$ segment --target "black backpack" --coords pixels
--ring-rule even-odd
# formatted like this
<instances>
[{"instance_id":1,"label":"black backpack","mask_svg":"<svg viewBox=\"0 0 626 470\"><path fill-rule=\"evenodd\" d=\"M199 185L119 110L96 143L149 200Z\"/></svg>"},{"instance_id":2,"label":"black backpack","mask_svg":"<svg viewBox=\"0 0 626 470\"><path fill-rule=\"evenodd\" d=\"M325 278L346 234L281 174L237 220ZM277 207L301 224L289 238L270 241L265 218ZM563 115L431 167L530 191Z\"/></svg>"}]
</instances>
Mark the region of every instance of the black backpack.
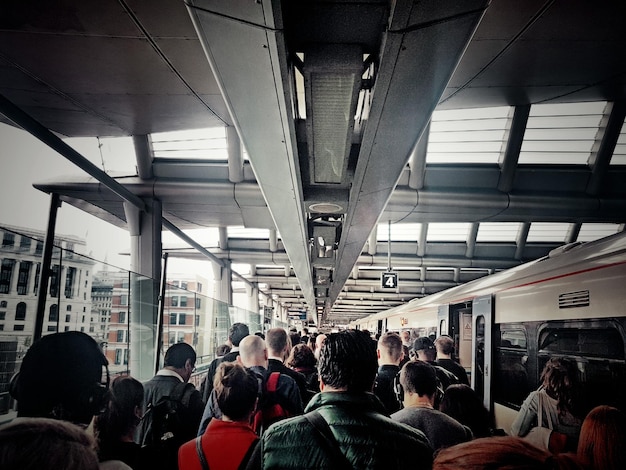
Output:
<instances>
[{"instance_id":1,"label":"black backpack","mask_svg":"<svg viewBox=\"0 0 626 470\"><path fill-rule=\"evenodd\" d=\"M196 388L191 384L181 382L175 386L171 393L160 398L154 403L148 403L144 419L151 419L148 435L144 441L145 446L149 448L155 462L160 464L159 468L176 468L178 448L193 436L188 436L188 427L183 420L184 411L188 408L192 394Z\"/></svg>"}]
</instances>

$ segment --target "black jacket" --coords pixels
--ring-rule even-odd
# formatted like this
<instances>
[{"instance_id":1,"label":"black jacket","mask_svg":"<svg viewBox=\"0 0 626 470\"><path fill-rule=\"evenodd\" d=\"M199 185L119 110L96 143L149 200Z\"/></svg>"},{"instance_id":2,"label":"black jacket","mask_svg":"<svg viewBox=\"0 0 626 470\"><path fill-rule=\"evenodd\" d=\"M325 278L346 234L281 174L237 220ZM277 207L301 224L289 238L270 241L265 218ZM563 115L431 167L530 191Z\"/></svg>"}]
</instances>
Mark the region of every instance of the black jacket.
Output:
<instances>
[{"instance_id":1,"label":"black jacket","mask_svg":"<svg viewBox=\"0 0 626 470\"><path fill-rule=\"evenodd\" d=\"M382 402L386 410L386 414L389 415L397 411L402 407L400 402L398 399L394 390L394 380L400 371L399 366L393 365L383 365L379 367L374 388L374 393Z\"/></svg>"}]
</instances>

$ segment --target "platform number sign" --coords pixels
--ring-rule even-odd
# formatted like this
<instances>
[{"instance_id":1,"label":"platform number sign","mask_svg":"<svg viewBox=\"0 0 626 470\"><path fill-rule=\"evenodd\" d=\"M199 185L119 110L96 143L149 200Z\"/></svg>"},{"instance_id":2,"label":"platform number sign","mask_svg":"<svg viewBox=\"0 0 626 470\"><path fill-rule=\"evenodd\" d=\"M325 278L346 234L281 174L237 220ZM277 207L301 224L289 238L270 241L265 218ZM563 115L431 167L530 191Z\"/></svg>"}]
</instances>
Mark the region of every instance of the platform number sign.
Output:
<instances>
[{"instance_id":1,"label":"platform number sign","mask_svg":"<svg viewBox=\"0 0 626 470\"><path fill-rule=\"evenodd\" d=\"M398 285L398 274L394 272L385 272L381 274L382 288L396 288Z\"/></svg>"}]
</instances>

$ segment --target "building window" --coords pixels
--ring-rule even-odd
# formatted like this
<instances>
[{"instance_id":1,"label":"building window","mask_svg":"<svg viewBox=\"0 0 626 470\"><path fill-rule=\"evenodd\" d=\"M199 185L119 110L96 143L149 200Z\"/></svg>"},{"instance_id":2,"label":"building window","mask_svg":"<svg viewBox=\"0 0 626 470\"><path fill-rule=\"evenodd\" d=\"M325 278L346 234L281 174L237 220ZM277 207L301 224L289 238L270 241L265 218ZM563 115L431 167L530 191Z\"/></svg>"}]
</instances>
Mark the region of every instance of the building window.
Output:
<instances>
[{"instance_id":1,"label":"building window","mask_svg":"<svg viewBox=\"0 0 626 470\"><path fill-rule=\"evenodd\" d=\"M119 323L126 323L126 312L119 312Z\"/></svg>"},{"instance_id":2,"label":"building window","mask_svg":"<svg viewBox=\"0 0 626 470\"><path fill-rule=\"evenodd\" d=\"M181 281L181 283L180 287L183 289L187 289L188 285L189 284L185 281Z\"/></svg>"},{"instance_id":3,"label":"building window","mask_svg":"<svg viewBox=\"0 0 626 470\"><path fill-rule=\"evenodd\" d=\"M65 332L70 331L70 327L69 326L65 326L64 329Z\"/></svg>"},{"instance_id":4,"label":"building window","mask_svg":"<svg viewBox=\"0 0 626 470\"><path fill-rule=\"evenodd\" d=\"M171 314L170 315L170 325L176 325L177 323L177 314L173 313Z\"/></svg>"},{"instance_id":5,"label":"building window","mask_svg":"<svg viewBox=\"0 0 626 470\"><path fill-rule=\"evenodd\" d=\"M57 326L55 325L50 325L47 327L47 331L50 332L56 332L57 330Z\"/></svg>"},{"instance_id":6,"label":"building window","mask_svg":"<svg viewBox=\"0 0 626 470\"><path fill-rule=\"evenodd\" d=\"M180 306L183 307L187 307L187 296L181 296L180 299Z\"/></svg>"},{"instance_id":7,"label":"building window","mask_svg":"<svg viewBox=\"0 0 626 470\"><path fill-rule=\"evenodd\" d=\"M66 310L66 311L70 312L72 309L71 305L67 305Z\"/></svg>"},{"instance_id":8,"label":"building window","mask_svg":"<svg viewBox=\"0 0 626 470\"><path fill-rule=\"evenodd\" d=\"M13 330L16 331L24 331L24 325L22 324L15 324Z\"/></svg>"},{"instance_id":9,"label":"building window","mask_svg":"<svg viewBox=\"0 0 626 470\"><path fill-rule=\"evenodd\" d=\"M115 363L116 365L120 365L121 364L122 354L122 349L119 349L119 348L115 350Z\"/></svg>"},{"instance_id":10,"label":"building window","mask_svg":"<svg viewBox=\"0 0 626 470\"><path fill-rule=\"evenodd\" d=\"M89 331L90 333L94 333L95 331L95 330L94 326L90 326Z\"/></svg>"},{"instance_id":11,"label":"building window","mask_svg":"<svg viewBox=\"0 0 626 470\"><path fill-rule=\"evenodd\" d=\"M60 266L56 265L52 267L52 270L50 278L50 282L49 295L52 297L57 297L59 284L59 267Z\"/></svg>"},{"instance_id":12,"label":"building window","mask_svg":"<svg viewBox=\"0 0 626 470\"><path fill-rule=\"evenodd\" d=\"M120 298L120 305L128 305L128 296L126 294L122 294Z\"/></svg>"},{"instance_id":13,"label":"building window","mask_svg":"<svg viewBox=\"0 0 626 470\"><path fill-rule=\"evenodd\" d=\"M28 261L21 261L19 267L17 289L18 295L26 295L27 293L29 278L32 262Z\"/></svg>"},{"instance_id":14,"label":"building window","mask_svg":"<svg viewBox=\"0 0 626 470\"><path fill-rule=\"evenodd\" d=\"M20 245L20 251L24 251L28 252L30 249L31 243L31 239L25 236L21 236Z\"/></svg>"},{"instance_id":15,"label":"building window","mask_svg":"<svg viewBox=\"0 0 626 470\"><path fill-rule=\"evenodd\" d=\"M17 304L16 309L15 320L18 321L24 321L26 316L26 304L25 302L21 302Z\"/></svg>"},{"instance_id":16,"label":"building window","mask_svg":"<svg viewBox=\"0 0 626 470\"><path fill-rule=\"evenodd\" d=\"M5 311L1 311L0 314L0 320L5 320L6 316L6 312Z\"/></svg>"},{"instance_id":17,"label":"building window","mask_svg":"<svg viewBox=\"0 0 626 470\"><path fill-rule=\"evenodd\" d=\"M7 306L7 301L3 300L1 301L0 302L0 308L6 308Z\"/></svg>"},{"instance_id":18,"label":"building window","mask_svg":"<svg viewBox=\"0 0 626 470\"><path fill-rule=\"evenodd\" d=\"M4 331L4 324L0 324L0 331Z\"/></svg>"},{"instance_id":19,"label":"building window","mask_svg":"<svg viewBox=\"0 0 626 470\"><path fill-rule=\"evenodd\" d=\"M117 333L116 340L119 344L120 343L124 342L125 330L117 330Z\"/></svg>"},{"instance_id":20,"label":"building window","mask_svg":"<svg viewBox=\"0 0 626 470\"><path fill-rule=\"evenodd\" d=\"M68 313L65 317L65 322L67 323L71 322L71 315L69 314Z\"/></svg>"},{"instance_id":21,"label":"building window","mask_svg":"<svg viewBox=\"0 0 626 470\"><path fill-rule=\"evenodd\" d=\"M202 283L198 282L197 285L197 290L196 288L197 293L202 293Z\"/></svg>"},{"instance_id":22,"label":"building window","mask_svg":"<svg viewBox=\"0 0 626 470\"><path fill-rule=\"evenodd\" d=\"M181 325L185 325L186 323L186 314L182 313L180 314L179 315L179 319L178 324Z\"/></svg>"},{"instance_id":23,"label":"building window","mask_svg":"<svg viewBox=\"0 0 626 470\"><path fill-rule=\"evenodd\" d=\"M41 255L43 252L43 241L38 240L36 241L36 245L35 254L37 255Z\"/></svg>"},{"instance_id":24,"label":"building window","mask_svg":"<svg viewBox=\"0 0 626 470\"><path fill-rule=\"evenodd\" d=\"M5 259L2 261L2 265L0 269L0 294L7 294L10 292L10 288L13 269L16 260L9 259Z\"/></svg>"},{"instance_id":25,"label":"building window","mask_svg":"<svg viewBox=\"0 0 626 470\"><path fill-rule=\"evenodd\" d=\"M195 301L195 305L196 309L200 309L201 307L201 299L200 297L196 297Z\"/></svg>"},{"instance_id":26,"label":"building window","mask_svg":"<svg viewBox=\"0 0 626 470\"><path fill-rule=\"evenodd\" d=\"M123 364L126 365L128 364L129 350L127 349L125 349L123 355Z\"/></svg>"},{"instance_id":27,"label":"building window","mask_svg":"<svg viewBox=\"0 0 626 470\"><path fill-rule=\"evenodd\" d=\"M178 296L172 296L171 299L171 306L176 307L178 306Z\"/></svg>"},{"instance_id":28,"label":"building window","mask_svg":"<svg viewBox=\"0 0 626 470\"><path fill-rule=\"evenodd\" d=\"M38 292L39 282L41 267L41 263L37 263L36 265L36 269L35 276L33 293L35 293L36 294Z\"/></svg>"},{"instance_id":29,"label":"building window","mask_svg":"<svg viewBox=\"0 0 626 470\"><path fill-rule=\"evenodd\" d=\"M49 312L49 316L48 320L51 322L55 322L58 321L58 306L55 304L54 304L50 306Z\"/></svg>"},{"instance_id":30,"label":"building window","mask_svg":"<svg viewBox=\"0 0 626 470\"><path fill-rule=\"evenodd\" d=\"M4 232L2 245L4 248L9 247L13 247L15 243L15 235L12 233L8 232Z\"/></svg>"},{"instance_id":31,"label":"building window","mask_svg":"<svg viewBox=\"0 0 626 470\"><path fill-rule=\"evenodd\" d=\"M74 283L76 276L76 268L72 267L68 267L66 275L65 286L64 294L66 298L72 298L74 293Z\"/></svg>"},{"instance_id":32,"label":"building window","mask_svg":"<svg viewBox=\"0 0 626 470\"><path fill-rule=\"evenodd\" d=\"M196 327L200 325L200 315L195 315L195 325Z\"/></svg>"}]
</instances>

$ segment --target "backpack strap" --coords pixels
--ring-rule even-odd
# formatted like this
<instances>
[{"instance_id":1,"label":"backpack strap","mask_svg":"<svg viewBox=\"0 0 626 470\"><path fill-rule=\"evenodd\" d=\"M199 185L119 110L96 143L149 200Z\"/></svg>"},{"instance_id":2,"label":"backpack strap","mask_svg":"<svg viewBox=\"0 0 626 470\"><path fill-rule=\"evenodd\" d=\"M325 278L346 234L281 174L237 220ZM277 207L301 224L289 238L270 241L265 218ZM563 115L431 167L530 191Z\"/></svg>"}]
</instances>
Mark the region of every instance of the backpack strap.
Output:
<instances>
[{"instance_id":1,"label":"backpack strap","mask_svg":"<svg viewBox=\"0 0 626 470\"><path fill-rule=\"evenodd\" d=\"M319 435L322 439L323 445L330 454L330 460L332 464L331 468L336 465L339 468L353 468L353 466L341 450L337 441L333 435L329 425L323 417L316 409L303 415L306 420L314 427Z\"/></svg>"},{"instance_id":2,"label":"backpack strap","mask_svg":"<svg viewBox=\"0 0 626 470\"><path fill-rule=\"evenodd\" d=\"M277 389L278 381L280 376L280 372L272 372L267 380L266 391L271 392L275 392Z\"/></svg>"},{"instance_id":3,"label":"backpack strap","mask_svg":"<svg viewBox=\"0 0 626 470\"><path fill-rule=\"evenodd\" d=\"M179 382L174 388L169 396L170 399L178 402L182 403L183 406L188 407L190 402L191 396L195 388L191 383Z\"/></svg>"},{"instance_id":4,"label":"backpack strap","mask_svg":"<svg viewBox=\"0 0 626 470\"><path fill-rule=\"evenodd\" d=\"M255 450L258 443L260 439L256 438L250 445L238 467L238 470L244 470L246 467L252 455ZM209 470L207 469L202 469L205 470Z\"/></svg>"},{"instance_id":5,"label":"backpack strap","mask_svg":"<svg viewBox=\"0 0 626 470\"><path fill-rule=\"evenodd\" d=\"M202 448L201 439L202 436L198 436L195 440L196 449L198 457L200 461L202 469L205 470L210 470L207 460Z\"/></svg>"}]
</instances>

